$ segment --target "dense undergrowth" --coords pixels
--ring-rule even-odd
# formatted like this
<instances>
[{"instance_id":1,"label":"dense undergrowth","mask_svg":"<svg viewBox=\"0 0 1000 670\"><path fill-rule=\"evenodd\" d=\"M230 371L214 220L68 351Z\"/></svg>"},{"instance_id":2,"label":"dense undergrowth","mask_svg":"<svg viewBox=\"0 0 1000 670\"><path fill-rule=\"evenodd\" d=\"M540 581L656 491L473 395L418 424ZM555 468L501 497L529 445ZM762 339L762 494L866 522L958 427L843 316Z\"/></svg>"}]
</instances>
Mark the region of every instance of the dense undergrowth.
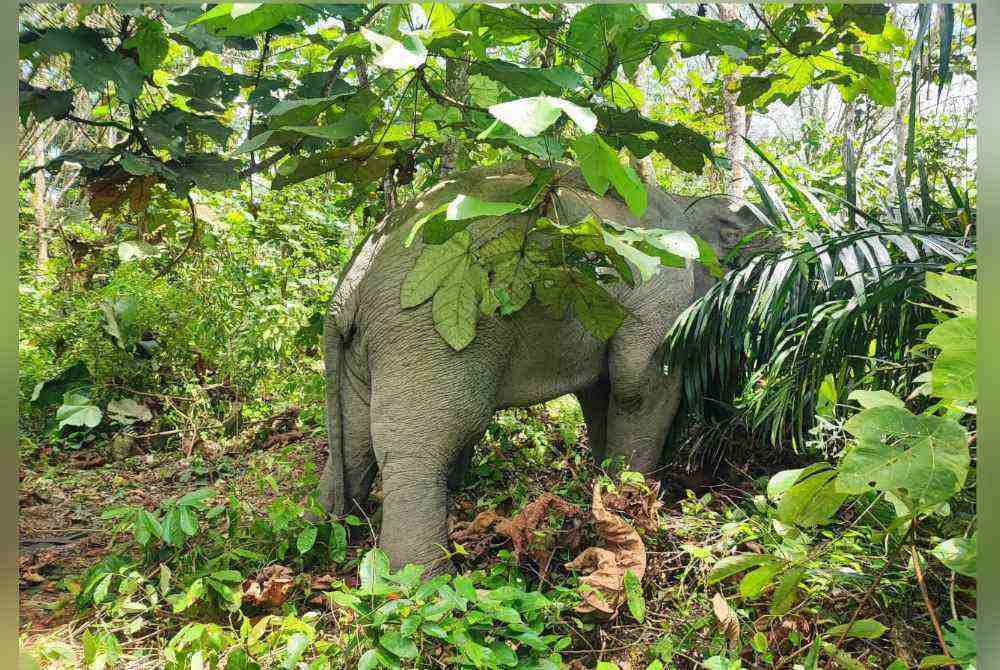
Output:
<instances>
[{"instance_id":1,"label":"dense undergrowth","mask_svg":"<svg viewBox=\"0 0 1000 670\"><path fill-rule=\"evenodd\" d=\"M448 548L459 571L423 582L417 569L389 573L384 556L371 546L378 526L377 506L344 519L315 524L306 520L321 444L309 437L285 445L260 439L267 430L222 441L210 460L201 448L184 460L140 456L91 471L67 472L54 463L24 478L24 493L52 496L54 490L87 490L116 475L125 481L138 469L154 470L170 492L155 504L130 503L146 487L123 485L88 504L102 509L95 563L86 569L56 569L24 597L44 601L35 624L23 632L23 649L43 667L297 668L376 667L676 667L680 668L823 667L911 667L936 649L910 566L886 558L894 507L878 495L862 496L845 506L831 523L813 536L794 532L779 521L780 510L768 496L769 471L755 464L754 454L734 448L710 486L668 477L665 507L655 528L641 533L649 555L645 580L610 624L573 612L580 601L579 577L561 566L576 554L565 544L564 519L552 514L533 531L533 540L556 550L548 575L528 556L517 558L504 535L488 533L478 550L467 541ZM476 453L470 477L453 495L452 520L471 521L486 509L512 515L546 492L586 509L595 481L611 481L589 457L578 407L568 397L542 408L499 414ZM749 594L732 570L719 567L735 555L765 556L807 554L791 607L775 615L770 593ZM975 585L923 553L924 578L941 610L955 609L945 629L955 654L971 653ZM955 500L955 513L924 520L926 537L947 537L967 522L968 493ZM829 646L853 617L855 621L839 652ZM598 540L590 522L580 528L584 544ZM882 574L876 597L864 598L876 574Z\"/></svg>"}]
</instances>

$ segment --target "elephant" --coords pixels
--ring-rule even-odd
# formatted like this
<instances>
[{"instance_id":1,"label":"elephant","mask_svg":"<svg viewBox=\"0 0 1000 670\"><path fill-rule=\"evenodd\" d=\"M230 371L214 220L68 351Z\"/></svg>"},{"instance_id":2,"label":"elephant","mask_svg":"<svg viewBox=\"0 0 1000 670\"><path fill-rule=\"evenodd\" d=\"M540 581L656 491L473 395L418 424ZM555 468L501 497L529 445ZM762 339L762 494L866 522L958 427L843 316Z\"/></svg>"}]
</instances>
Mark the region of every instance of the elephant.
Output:
<instances>
[{"instance_id":1,"label":"elephant","mask_svg":"<svg viewBox=\"0 0 1000 670\"><path fill-rule=\"evenodd\" d=\"M504 408L531 406L571 393L578 397L588 429L589 443L596 458L620 457L627 468L646 473L654 471L682 394L680 370L664 371L664 337L675 318L715 281L697 262L681 268L664 268L634 289L621 282L609 289L631 313L607 342L593 337L574 317L555 318L534 299L512 315L479 316L473 341L461 351L453 350L434 329L430 302L406 309L401 307L401 286L421 251L421 240L405 245L413 221L462 194L499 202L530 183L533 175L522 160L457 173L385 217L360 246L342 274L325 317L323 340L326 370L326 404L329 452L316 496L325 511L338 516L367 499L377 472L381 472L383 493L380 543L395 570L410 562L426 566L428 573L450 569L450 561L441 557L448 544L447 510L449 473L483 436L495 412ZM646 212L638 221L615 195L600 197L588 190L580 172L569 167L554 188L554 202L565 219L594 212L627 225L682 230L696 234L723 255L759 224L748 210L721 198L697 199L671 195L650 186ZM482 223L480 219L469 226L474 236Z\"/></svg>"}]
</instances>

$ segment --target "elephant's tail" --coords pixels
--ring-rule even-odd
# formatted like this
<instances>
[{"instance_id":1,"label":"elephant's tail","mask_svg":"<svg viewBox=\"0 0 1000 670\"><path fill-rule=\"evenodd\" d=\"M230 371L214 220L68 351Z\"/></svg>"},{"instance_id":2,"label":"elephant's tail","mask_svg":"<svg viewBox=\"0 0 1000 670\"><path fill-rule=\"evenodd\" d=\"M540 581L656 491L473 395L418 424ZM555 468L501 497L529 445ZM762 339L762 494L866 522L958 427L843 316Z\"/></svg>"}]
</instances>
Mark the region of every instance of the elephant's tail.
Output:
<instances>
[{"instance_id":1,"label":"elephant's tail","mask_svg":"<svg viewBox=\"0 0 1000 670\"><path fill-rule=\"evenodd\" d=\"M326 423L328 439L328 460L322 477L320 495L321 502L326 511L336 516L340 516L346 513L346 499L342 405L340 397L340 365L343 355L344 343L336 318L335 310L331 308L327 312L324 321L324 349L326 392Z\"/></svg>"}]
</instances>

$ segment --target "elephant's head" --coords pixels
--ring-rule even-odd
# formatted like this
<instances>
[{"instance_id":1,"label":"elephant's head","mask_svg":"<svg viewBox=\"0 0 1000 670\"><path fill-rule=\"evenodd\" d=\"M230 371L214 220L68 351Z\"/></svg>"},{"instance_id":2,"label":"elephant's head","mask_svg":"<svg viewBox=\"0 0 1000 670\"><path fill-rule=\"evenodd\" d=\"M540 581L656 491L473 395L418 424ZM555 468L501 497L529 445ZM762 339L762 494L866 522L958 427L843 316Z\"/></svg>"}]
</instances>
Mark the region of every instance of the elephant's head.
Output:
<instances>
[{"instance_id":1,"label":"elephant's head","mask_svg":"<svg viewBox=\"0 0 1000 670\"><path fill-rule=\"evenodd\" d=\"M722 196L703 198L677 197L677 201L685 211L691 223L689 230L706 241L715 249L720 261L730 256L733 251L738 249L728 263L730 267L738 266L754 252L761 248L765 236L753 233L762 232L763 224L750 208L737 200Z\"/></svg>"}]
</instances>

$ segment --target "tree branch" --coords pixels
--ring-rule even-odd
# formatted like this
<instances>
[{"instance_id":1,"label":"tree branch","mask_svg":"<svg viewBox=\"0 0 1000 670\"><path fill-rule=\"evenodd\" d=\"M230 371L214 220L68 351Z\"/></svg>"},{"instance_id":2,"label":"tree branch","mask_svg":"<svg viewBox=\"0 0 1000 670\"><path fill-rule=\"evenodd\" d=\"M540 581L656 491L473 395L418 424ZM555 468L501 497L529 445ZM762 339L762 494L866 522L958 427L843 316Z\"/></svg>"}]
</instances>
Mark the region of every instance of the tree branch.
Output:
<instances>
[{"instance_id":1,"label":"tree branch","mask_svg":"<svg viewBox=\"0 0 1000 670\"><path fill-rule=\"evenodd\" d=\"M73 114L69 114L63 118L78 123L98 127L110 127L118 129L126 133L132 134L133 129L114 121L99 121L83 118Z\"/></svg>"},{"instance_id":2,"label":"tree branch","mask_svg":"<svg viewBox=\"0 0 1000 670\"><path fill-rule=\"evenodd\" d=\"M488 113L488 109L475 105L470 105L454 99L433 89L425 77L425 66L422 65L415 70L417 78L421 85L431 98L444 105L456 107L468 111L472 111Z\"/></svg>"}]
</instances>

